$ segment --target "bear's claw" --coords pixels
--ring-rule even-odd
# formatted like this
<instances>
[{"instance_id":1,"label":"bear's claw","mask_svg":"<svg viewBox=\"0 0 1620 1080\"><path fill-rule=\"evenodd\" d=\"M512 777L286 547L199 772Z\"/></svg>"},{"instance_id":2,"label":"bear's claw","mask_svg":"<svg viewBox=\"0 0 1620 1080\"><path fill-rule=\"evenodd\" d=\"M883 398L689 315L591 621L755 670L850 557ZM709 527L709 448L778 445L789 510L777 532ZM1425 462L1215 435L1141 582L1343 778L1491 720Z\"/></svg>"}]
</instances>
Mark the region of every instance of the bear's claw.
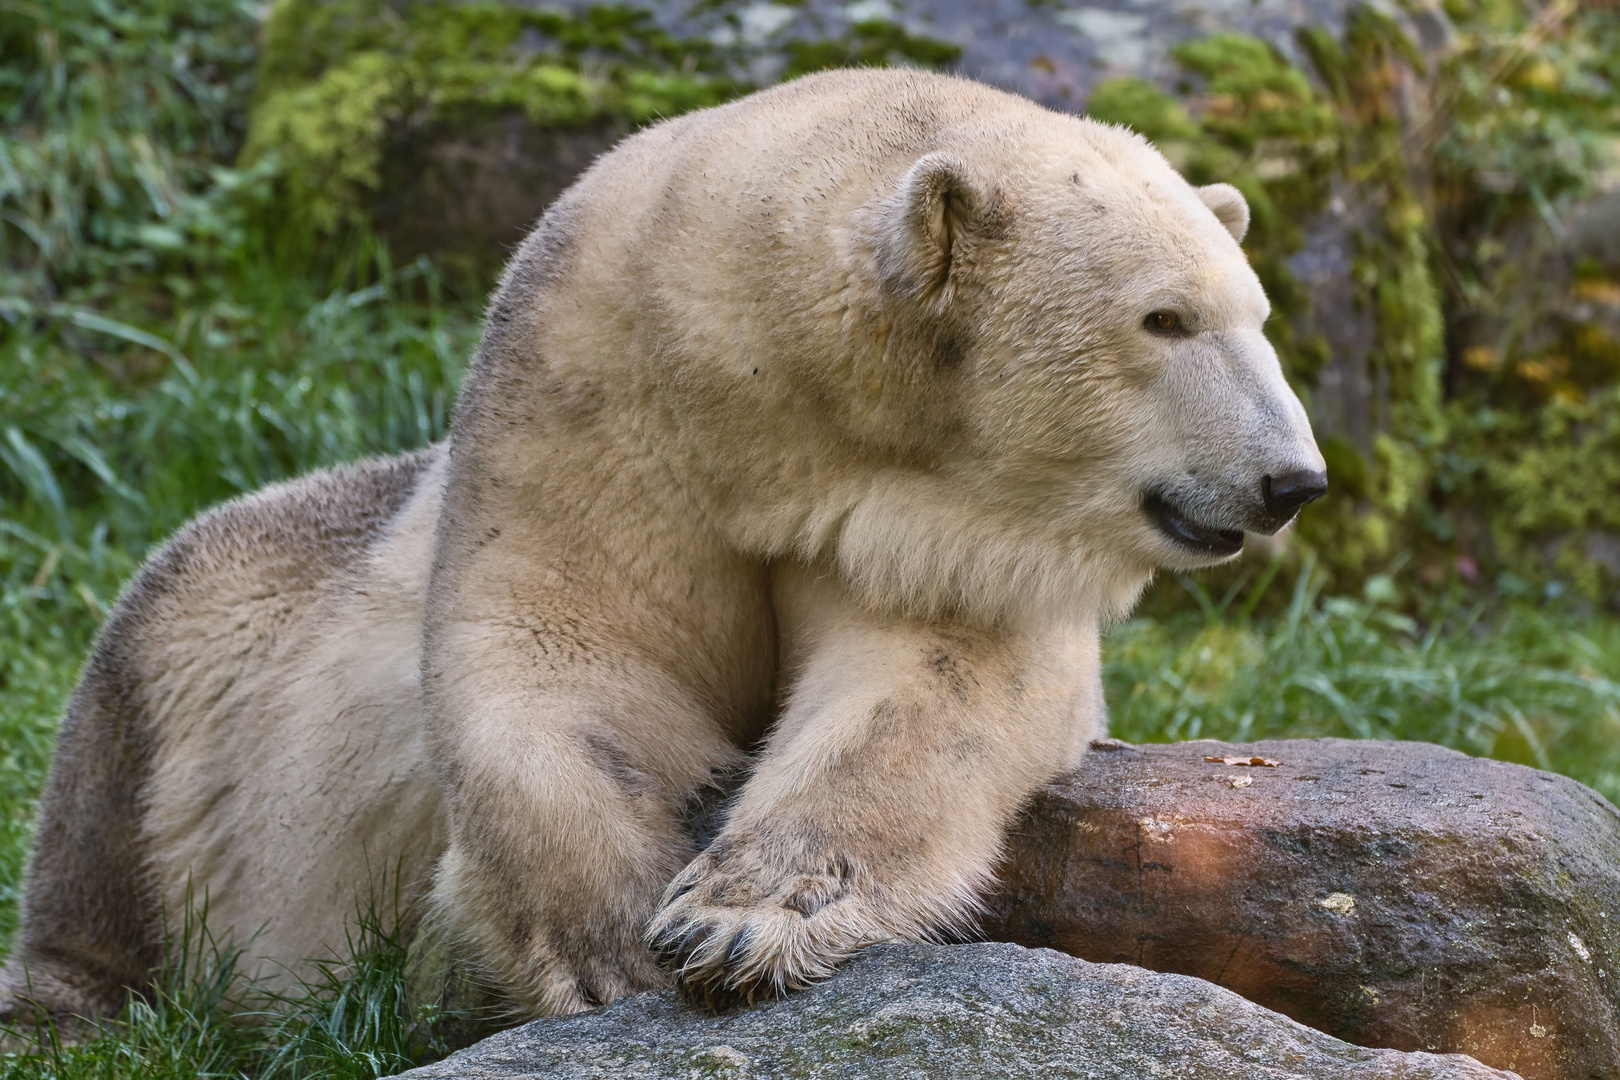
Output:
<instances>
[{"instance_id":1,"label":"bear's claw","mask_svg":"<svg viewBox=\"0 0 1620 1080\"><path fill-rule=\"evenodd\" d=\"M741 844L718 856L712 849L696 858L666 889L662 905L648 927L647 940L661 962L672 971L684 996L715 1011L800 989L831 975L839 963L863 946L889 937L876 931L851 887L853 872L846 859L825 859L812 871L770 869Z\"/></svg>"}]
</instances>

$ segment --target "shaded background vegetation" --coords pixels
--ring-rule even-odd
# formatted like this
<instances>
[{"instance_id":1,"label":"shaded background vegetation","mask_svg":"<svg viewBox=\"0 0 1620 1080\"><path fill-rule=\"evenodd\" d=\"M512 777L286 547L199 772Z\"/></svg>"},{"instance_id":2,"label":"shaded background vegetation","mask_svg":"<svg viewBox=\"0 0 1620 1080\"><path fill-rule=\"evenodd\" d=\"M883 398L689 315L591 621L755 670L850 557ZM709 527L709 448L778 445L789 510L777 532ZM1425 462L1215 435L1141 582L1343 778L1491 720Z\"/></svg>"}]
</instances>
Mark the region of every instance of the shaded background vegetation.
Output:
<instances>
[{"instance_id":1,"label":"shaded background vegetation","mask_svg":"<svg viewBox=\"0 0 1620 1080\"><path fill-rule=\"evenodd\" d=\"M402 227L400 186L428 174L453 191L458 174L420 149L454 132L487 132L499 144L586 155L653 118L725 100L772 79L851 62L950 66L961 50L885 16L854 21L831 34L751 43L737 11L709 2L705 37L681 36L625 6L557 12L442 0L281 0L267 9L230 0L0 0L0 781L0 939L10 934L31 813L61 706L97 627L148 548L201 508L306 469L439 439L501 246L462 221L459 236ZM1246 245L1280 311L1268 328L1302 394L1325 416L1335 356L1323 298L1299 263L1315 221L1330 221L1346 245L1342 310L1367 324L1368 416L1324 431L1334 490L1282 555L1159 586L1140 617L1109 636L1107 678L1115 734L1131 740L1300 734L1423 739L1565 772L1620 798L1620 239L1620 213L1605 200L1620 121L1620 16L1607 4L1448 0L1449 39L1421 46L1399 18L1357 8L1339 33L1305 28L1292 55L1241 34L1210 35L1177 46L1172 80L1108 79L1094 88L1089 111L1148 133L1194 181L1231 180L1249 195L1256 223ZM245 1031L226 1020L232 949L180 928L185 952L116 1036L83 1050L47 1043L3 1066L19 1075L381 1075L429 1049L399 1015L400 947L376 918L356 928L356 963L292 1000L255 1004L283 1019Z\"/></svg>"}]
</instances>

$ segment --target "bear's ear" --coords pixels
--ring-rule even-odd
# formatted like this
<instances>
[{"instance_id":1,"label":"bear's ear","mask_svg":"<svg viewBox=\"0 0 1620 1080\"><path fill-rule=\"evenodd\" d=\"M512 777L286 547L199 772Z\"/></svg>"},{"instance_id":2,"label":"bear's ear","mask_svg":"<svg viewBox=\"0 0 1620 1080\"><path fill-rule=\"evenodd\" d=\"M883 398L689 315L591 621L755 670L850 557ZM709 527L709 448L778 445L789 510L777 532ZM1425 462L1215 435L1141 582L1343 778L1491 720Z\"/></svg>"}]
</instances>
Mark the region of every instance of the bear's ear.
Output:
<instances>
[{"instance_id":1,"label":"bear's ear","mask_svg":"<svg viewBox=\"0 0 1620 1080\"><path fill-rule=\"evenodd\" d=\"M1210 207L1233 240L1243 241L1243 234L1249 232L1249 203L1242 193L1228 183L1211 183L1196 189L1200 199L1204 199L1204 206Z\"/></svg>"},{"instance_id":2,"label":"bear's ear","mask_svg":"<svg viewBox=\"0 0 1620 1080\"><path fill-rule=\"evenodd\" d=\"M1215 183L1195 189L1200 198L1232 236L1240 243L1246 233L1250 220L1250 210L1242 193L1234 186L1224 183Z\"/></svg>"},{"instance_id":3,"label":"bear's ear","mask_svg":"<svg viewBox=\"0 0 1620 1080\"><path fill-rule=\"evenodd\" d=\"M879 277L885 287L904 296L921 296L946 286L964 240L990 222L1000 201L989 192L969 164L949 153L935 152L918 159L905 174L896 193L878 208L875 235Z\"/></svg>"}]
</instances>

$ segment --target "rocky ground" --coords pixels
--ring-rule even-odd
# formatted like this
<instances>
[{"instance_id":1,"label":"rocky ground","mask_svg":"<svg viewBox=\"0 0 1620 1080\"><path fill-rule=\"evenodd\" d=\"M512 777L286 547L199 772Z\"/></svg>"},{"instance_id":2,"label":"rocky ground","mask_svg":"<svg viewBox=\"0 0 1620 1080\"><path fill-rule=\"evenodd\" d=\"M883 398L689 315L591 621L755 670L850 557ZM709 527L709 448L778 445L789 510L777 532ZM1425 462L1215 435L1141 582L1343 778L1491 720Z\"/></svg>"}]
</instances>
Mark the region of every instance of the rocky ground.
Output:
<instances>
[{"instance_id":1,"label":"rocky ground","mask_svg":"<svg viewBox=\"0 0 1620 1080\"><path fill-rule=\"evenodd\" d=\"M835 979L784 999L714 1017L679 1001L673 993L642 995L597 1013L538 1021L499 1035L437 1064L403 1074L416 1080L513 1080L530 1077L558 1080L714 1078L1023 1078L1122 1080L1162 1077L1184 1080L1476 1080L1510 1076L1462 1056L1359 1048L1299 1024L1205 981L1127 966L1091 964L1053 951L1003 944L957 946L884 946L867 951Z\"/></svg>"},{"instance_id":2,"label":"rocky ground","mask_svg":"<svg viewBox=\"0 0 1620 1080\"><path fill-rule=\"evenodd\" d=\"M1519 1075L1526 1080L1611 1080L1620 1057L1620 926L1620 810L1568 777L1421 744L1323 739L1251 743L1096 744L1077 771L1042 790L1010 831L1008 853L981 929L1000 945L884 947L808 993L716 1018L653 994L586 1017L540 1022L497 1036L419 1076L768 1076L1411 1077ZM721 798L695 821L699 843L717 829L725 804ZM440 999L455 1005L451 978Z\"/></svg>"}]
</instances>

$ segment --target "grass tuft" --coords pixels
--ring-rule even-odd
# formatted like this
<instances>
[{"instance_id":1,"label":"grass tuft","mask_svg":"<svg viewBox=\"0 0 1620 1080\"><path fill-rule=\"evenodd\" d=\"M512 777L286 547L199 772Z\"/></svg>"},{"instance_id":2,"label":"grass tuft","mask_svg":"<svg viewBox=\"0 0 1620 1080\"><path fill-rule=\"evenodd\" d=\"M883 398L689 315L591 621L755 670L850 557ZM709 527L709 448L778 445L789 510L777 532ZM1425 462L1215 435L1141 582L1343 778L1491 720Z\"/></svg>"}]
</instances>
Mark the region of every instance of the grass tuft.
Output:
<instances>
[{"instance_id":1,"label":"grass tuft","mask_svg":"<svg viewBox=\"0 0 1620 1080\"><path fill-rule=\"evenodd\" d=\"M241 948L217 940L207 931L205 906L188 910L177 932L166 944L164 962L151 986L132 996L117 1018L98 1024L84 1023L65 1030L43 1012L33 1017L33 1023L6 1031L7 1054L0 1058L0 1080L184 1080L244 1077L259 1051L260 1034L241 1016L242 984L238 972Z\"/></svg>"},{"instance_id":2,"label":"grass tuft","mask_svg":"<svg viewBox=\"0 0 1620 1080\"><path fill-rule=\"evenodd\" d=\"M411 1015L406 992L407 941L397 929L401 920L382 921L374 906L367 906L351 924L344 958L314 962L311 973L300 978L295 991L267 993L263 1007L267 1020L262 1057L255 1075L261 1080L367 1080L400 1072L421 1062L429 1052L440 1049L432 1041L431 1025Z\"/></svg>"},{"instance_id":3,"label":"grass tuft","mask_svg":"<svg viewBox=\"0 0 1620 1080\"><path fill-rule=\"evenodd\" d=\"M1277 577L1275 564L1254 583L1215 600L1193 579L1181 579L1199 609L1157 619L1136 619L1113 631L1105 642L1105 675L1114 736L1131 741L1329 736L1432 741L1467 752L1565 772L1620 802L1620 623L1607 617L1521 606L1487 615L1483 607L1449 606L1420 623L1397 607L1388 578L1373 577L1360 597L1321 597L1322 578L1308 563L1295 578L1285 609L1262 620L1251 616Z\"/></svg>"},{"instance_id":4,"label":"grass tuft","mask_svg":"<svg viewBox=\"0 0 1620 1080\"><path fill-rule=\"evenodd\" d=\"M365 1080L392 1075L448 1052L435 1041L434 1017L412 1015L405 996L406 946L398 918L383 920L374 904L363 905L352 922L344 954L313 962L290 989L275 989L246 976L241 969L242 946L217 939L208 931L206 904L189 911L166 947L164 962L150 988L133 996L116 1019L63 1029L47 1015L35 1015L33 1023L6 1030L7 1053L0 1057L0 1080L211 1080L218 1077L265 1080Z\"/></svg>"}]
</instances>

